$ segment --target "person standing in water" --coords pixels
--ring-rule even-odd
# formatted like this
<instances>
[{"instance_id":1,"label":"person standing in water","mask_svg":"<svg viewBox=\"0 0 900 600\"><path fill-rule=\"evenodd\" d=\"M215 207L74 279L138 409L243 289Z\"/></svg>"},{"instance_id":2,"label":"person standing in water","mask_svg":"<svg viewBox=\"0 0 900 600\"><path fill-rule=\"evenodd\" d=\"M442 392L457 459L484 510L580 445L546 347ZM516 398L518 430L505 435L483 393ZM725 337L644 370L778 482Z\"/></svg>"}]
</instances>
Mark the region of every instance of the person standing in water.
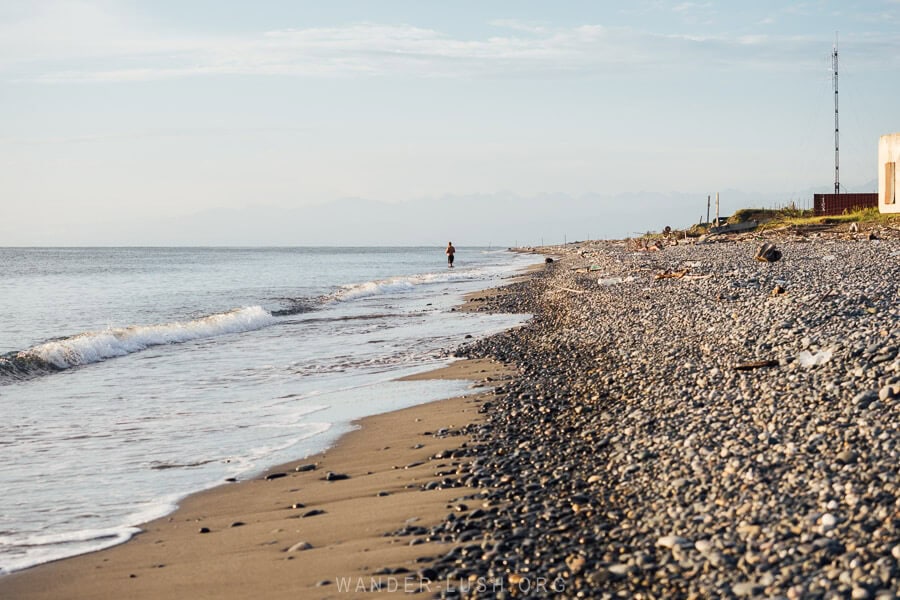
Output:
<instances>
[{"instance_id":1,"label":"person standing in water","mask_svg":"<svg viewBox=\"0 0 900 600\"><path fill-rule=\"evenodd\" d=\"M448 267L453 268L455 249L451 242L448 242L448 245L445 251L448 259Z\"/></svg>"}]
</instances>

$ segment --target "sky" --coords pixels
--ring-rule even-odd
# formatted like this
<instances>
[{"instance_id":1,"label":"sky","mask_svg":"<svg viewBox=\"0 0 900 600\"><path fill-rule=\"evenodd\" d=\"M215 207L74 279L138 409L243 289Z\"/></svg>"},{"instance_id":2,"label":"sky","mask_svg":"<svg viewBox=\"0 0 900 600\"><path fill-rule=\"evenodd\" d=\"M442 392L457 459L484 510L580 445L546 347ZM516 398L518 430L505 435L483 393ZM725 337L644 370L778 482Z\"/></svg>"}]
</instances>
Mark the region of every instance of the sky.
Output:
<instances>
[{"instance_id":1,"label":"sky","mask_svg":"<svg viewBox=\"0 0 900 600\"><path fill-rule=\"evenodd\" d=\"M878 136L900 130L900 36L900 0L781 2L580 1L276 0L253 2L226 0L1 0L0 17L0 245L404 244L453 235L439 224L455 206L489 206L496 240L555 238L567 231L611 237L668 223L677 227L697 221L709 194L722 193L723 207L731 211L750 201L763 206L810 205L812 191L831 191L834 179L834 98L830 57L837 36L839 53L841 182L845 191L874 191ZM390 236L382 239L366 220L370 210L354 211L360 201L398 221ZM536 205L554 218L503 219L518 206L532 212ZM476 239L457 231L459 243L484 244L485 226ZM295 237L283 221L266 230L271 218L297 224ZM240 234L249 219L254 235Z\"/></svg>"}]
</instances>

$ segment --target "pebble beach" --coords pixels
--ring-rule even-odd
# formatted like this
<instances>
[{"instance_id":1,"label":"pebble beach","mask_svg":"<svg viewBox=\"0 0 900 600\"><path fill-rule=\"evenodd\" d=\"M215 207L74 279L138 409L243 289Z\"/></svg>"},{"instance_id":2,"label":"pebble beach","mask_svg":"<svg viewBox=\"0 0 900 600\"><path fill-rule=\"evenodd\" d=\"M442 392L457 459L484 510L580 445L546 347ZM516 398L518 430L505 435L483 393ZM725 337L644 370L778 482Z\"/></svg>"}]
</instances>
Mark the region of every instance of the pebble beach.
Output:
<instances>
[{"instance_id":1,"label":"pebble beach","mask_svg":"<svg viewBox=\"0 0 900 600\"><path fill-rule=\"evenodd\" d=\"M376 417L333 450L305 460L310 468L285 465L253 481L211 490L121 547L40 567L0 580L0 589L25 597L97 597L109 592L151 598L178 590L185 597L347 598L394 592L446 598L895 598L900 588L900 436L895 428L900 408L898 325L900 231L884 227L865 231L792 229L685 240L597 241L534 250L553 258L522 281L471 298L459 310L532 314L527 324L487 338L462 341L454 368L473 381L473 395ZM778 250L773 263L756 259L762 243ZM326 472L346 474L346 481L328 479Z\"/></svg>"},{"instance_id":2,"label":"pebble beach","mask_svg":"<svg viewBox=\"0 0 900 600\"><path fill-rule=\"evenodd\" d=\"M755 597L778 598L895 598L900 584L900 507L897 470L900 436L895 428L900 406L900 361L898 355L898 231L883 229L866 233L784 231L707 239L699 243L603 242L571 246L530 281L483 302L483 310L521 310L536 314L527 326L460 349L461 357L494 357L517 365L519 377L495 390L495 398L483 407L486 423L472 427L471 464L458 482L478 490L479 510L432 527L430 536L461 542L428 573L454 581L501 582L498 587L457 585L446 597L503 597L670 598ZM753 259L763 242L774 243L783 256L774 263Z\"/></svg>"}]
</instances>

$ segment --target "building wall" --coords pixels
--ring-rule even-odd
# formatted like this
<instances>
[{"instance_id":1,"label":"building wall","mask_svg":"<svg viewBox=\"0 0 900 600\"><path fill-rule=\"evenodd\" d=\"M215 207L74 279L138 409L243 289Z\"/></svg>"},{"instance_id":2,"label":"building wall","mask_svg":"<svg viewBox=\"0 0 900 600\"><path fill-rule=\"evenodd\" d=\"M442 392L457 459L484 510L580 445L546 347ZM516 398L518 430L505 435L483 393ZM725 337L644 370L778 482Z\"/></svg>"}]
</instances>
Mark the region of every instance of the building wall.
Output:
<instances>
[{"instance_id":1,"label":"building wall","mask_svg":"<svg viewBox=\"0 0 900 600\"><path fill-rule=\"evenodd\" d=\"M879 193L853 193L831 194L814 194L814 201L813 208L815 216L831 216L840 215L860 209L873 208L879 205Z\"/></svg>"},{"instance_id":2,"label":"building wall","mask_svg":"<svg viewBox=\"0 0 900 600\"><path fill-rule=\"evenodd\" d=\"M878 162L879 192L879 212L884 213L900 213L900 190L898 190L898 175L900 175L900 132L881 136L879 140Z\"/></svg>"}]
</instances>

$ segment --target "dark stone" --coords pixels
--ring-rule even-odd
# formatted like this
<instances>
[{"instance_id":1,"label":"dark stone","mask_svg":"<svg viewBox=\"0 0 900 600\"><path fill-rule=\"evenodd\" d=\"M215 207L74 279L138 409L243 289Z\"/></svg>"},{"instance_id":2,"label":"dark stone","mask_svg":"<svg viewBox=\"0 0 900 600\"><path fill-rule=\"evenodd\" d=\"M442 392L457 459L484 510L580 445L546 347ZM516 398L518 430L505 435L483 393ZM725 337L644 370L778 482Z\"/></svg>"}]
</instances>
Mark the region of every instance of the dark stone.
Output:
<instances>
[{"instance_id":1,"label":"dark stone","mask_svg":"<svg viewBox=\"0 0 900 600\"><path fill-rule=\"evenodd\" d=\"M199 533L204 534L205 534L210 532L210 529L206 527L203 527L199 528Z\"/></svg>"},{"instance_id":2,"label":"dark stone","mask_svg":"<svg viewBox=\"0 0 900 600\"><path fill-rule=\"evenodd\" d=\"M286 477L287 473L272 473L265 476L265 480L273 480L281 478Z\"/></svg>"},{"instance_id":3,"label":"dark stone","mask_svg":"<svg viewBox=\"0 0 900 600\"><path fill-rule=\"evenodd\" d=\"M323 479L323 480L327 481L336 481L349 479L349 475L328 471Z\"/></svg>"},{"instance_id":4,"label":"dark stone","mask_svg":"<svg viewBox=\"0 0 900 600\"><path fill-rule=\"evenodd\" d=\"M295 467L295 471L298 472L307 472L315 470L317 468L315 464L309 463L311 464L305 464Z\"/></svg>"}]
</instances>

